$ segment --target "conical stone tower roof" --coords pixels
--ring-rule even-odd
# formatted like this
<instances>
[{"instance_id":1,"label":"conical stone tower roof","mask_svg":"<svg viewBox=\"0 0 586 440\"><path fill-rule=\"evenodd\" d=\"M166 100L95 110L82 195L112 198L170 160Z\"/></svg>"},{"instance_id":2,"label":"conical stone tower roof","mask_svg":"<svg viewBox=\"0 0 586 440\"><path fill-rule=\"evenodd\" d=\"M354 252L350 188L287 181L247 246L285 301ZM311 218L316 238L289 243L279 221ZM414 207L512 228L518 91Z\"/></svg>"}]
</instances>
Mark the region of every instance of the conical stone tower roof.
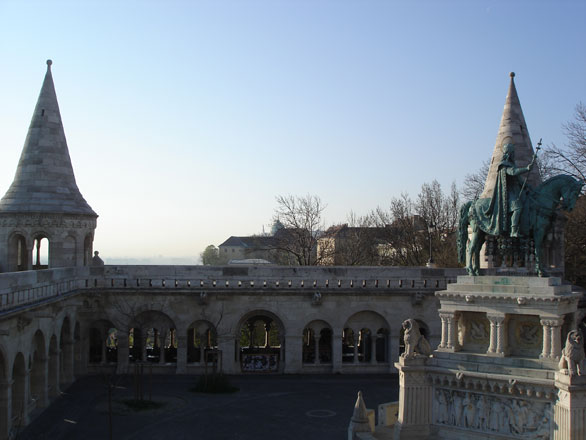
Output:
<instances>
[{"instance_id":1,"label":"conical stone tower roof","mask_svg":"<svg viewBox=\"0 0 586 440\"><path fill-rule=\"evenodd\" d=\"M515 146L515 163L517 167L525 166L532 160L534 152L527 127L521 107L514 81L515 74L511 71L510 76L510 83L491 161L489 170L483 191L480 198L488 198L492 197L496 181L498 166L502 159L502 145L505 143L513 143ZM529 173L527 183L532 186L538 185L541 181L539 170L536 165Z\"/></svg>"},{"instance_id":2,"label":"conical stone tower roof","mask_svg":"<svg viewBox=\"0 0 586 440\"><path fill-rule=\"evenodd\" d=\"M51 60L47 60L47 70L31 122L13 182L5 195L0 201L0 213L80 214L98 217L82 196L76 183L67 145L51 72Z\"/></svg>"}]
</instances>

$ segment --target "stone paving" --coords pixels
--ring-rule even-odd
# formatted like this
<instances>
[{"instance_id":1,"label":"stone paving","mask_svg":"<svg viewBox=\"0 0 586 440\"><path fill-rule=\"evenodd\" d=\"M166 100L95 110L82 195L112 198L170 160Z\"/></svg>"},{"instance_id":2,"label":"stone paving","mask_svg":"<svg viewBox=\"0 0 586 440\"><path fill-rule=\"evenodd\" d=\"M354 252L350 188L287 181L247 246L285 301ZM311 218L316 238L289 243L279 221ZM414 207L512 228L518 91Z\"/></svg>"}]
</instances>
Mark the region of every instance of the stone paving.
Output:
<instances>
[{"instance_id":1,"label":"stone paving","mask_svg":"<svg viewBox=\"0 0 586 440\"><path fill-rule=\"evenodd\" d=\"M121 377L113 395L113 439L237 439L241 440L254 439L344 439L358 390L362 390L367 407L376 409L378 404L398 399L398 375L355 375L233 376L230 381L241 390L235 394L214 395L188 392L197 379L193 376L152 376L152 400L166 403L162 408L139 412L129 411L119 400L133 397L132 377ZM16 437L20 440L63 439L108 439L107 389L101 376L92 376L80 379L69 388ZM144 381L145 398L149 392L149 376Z\"/></svg>"}]
</instances>

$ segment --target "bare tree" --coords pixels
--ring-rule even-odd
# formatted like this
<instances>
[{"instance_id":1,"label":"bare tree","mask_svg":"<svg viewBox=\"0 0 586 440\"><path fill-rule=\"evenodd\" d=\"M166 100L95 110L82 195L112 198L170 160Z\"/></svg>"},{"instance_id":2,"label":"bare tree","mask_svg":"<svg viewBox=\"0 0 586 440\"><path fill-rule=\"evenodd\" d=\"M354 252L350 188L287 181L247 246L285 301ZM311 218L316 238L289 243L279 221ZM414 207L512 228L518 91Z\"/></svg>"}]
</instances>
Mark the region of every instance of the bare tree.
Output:
<instances>
[{"instance_id":1,"label":"bare tree","mask_svg":"<svg viewBox=\"0 0 586 440\"><path fill-rule=\"evenodd\" d=\"M490 164L490 159L486 159L488 160L483 161L481 166L476 172L467 174L464 179L463 186L460 193L463 199L467 201L469 200L473 200L479 197L483 190L488 173Z\"/></svg>"},{"instance_id":2,"label":"bare tree","mask_svg":"<svg viewBox=\"0 0 586 440\"><path fill-rule=\"evenodd\" d=\"M551 161L552 172L570 174L579 179L586 180L586 106L581 102L576 105L574 119L567 123L563 124L562 129L567 138L567 143L564 147L559 147L554 144L550 146L546 149L546 155Z\"/></svg>"},{"instance_id":3,"label":"bare tree","mask_svg":"<svg viewBox=\"0 0 586 440\"><path fill-rule=\"evenodd\" d=\"M323 212L326 206L318 196L308 194L304 196L276 196L277 206L275 210L274 220L280 222L284 227L275 234L274 247L290 255L298 265L314 265L318 263L317 248L317 243L320 233L325 229L322 217Z\"/></svg>"},{"instance_id":4,"label":"bare tree","mask_svg":"<svg viewBox=\"0 0 586 440\"><path fill-rule=\"evenodd\" d=\"M430 260L430 249L433 255L434 262L443 267L457 267L457 260L455 234L457 227L459 204L459 194L456 187L453 183L449 194L445 194L437 180L423 185L415 203L406 193L399 198L393 198L388 212L378 207L371 215L375 223L380 226L385 226L387 233L388 251L384 256L382 264L406 266L423 266Z\"/></svg>"}]
</instances>

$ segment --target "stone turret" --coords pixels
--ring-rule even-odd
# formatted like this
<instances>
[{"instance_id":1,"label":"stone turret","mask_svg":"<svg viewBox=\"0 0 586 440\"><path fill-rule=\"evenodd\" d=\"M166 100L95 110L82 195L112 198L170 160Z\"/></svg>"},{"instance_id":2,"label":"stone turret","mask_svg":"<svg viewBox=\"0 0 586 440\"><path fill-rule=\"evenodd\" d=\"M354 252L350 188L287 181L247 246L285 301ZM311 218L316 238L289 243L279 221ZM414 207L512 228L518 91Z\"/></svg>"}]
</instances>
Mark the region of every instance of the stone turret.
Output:
<instances>
[{"instance_id":1,"label":"stone turret","mask_svg":"<svg viewBox=\"0 0 586 440\"><path fill-rule=\"evenodd\" d=\"M495 186L498 167L503 155L502 149L503 143L513 143L515 146L515 165L519 167L527 165L533 159L534 152L529 134L516 89L514 81L515 74L511 71L510 76L510 83L500 124L491 160L489 170L483 191L480 198L491 198ZM527 183L532 186L538 185L541 181L538 167L533 167L529 173Z\"/></svg>"},{"instance_id":2,"label":"stone turret","mask_svg":"<svg viewBox=\"0 0 586 440\"><path fill-rule=\"evenodd\" d=\"M483 191L479 198L491 198L495 187L498 170L498 166L502 159L503 154L502 147L504 143L511 143L515 145L515 166L520 167L528 166L534 155L534 151L517 92L514 80L515 74L511 71L509 88L507 94L487 177ZM556 219L551 232L546 239L542 256L543 265L551 273L562 276L564 268L564 234L565 216L559 215ZM496 268L496 261L494 256L497 252L498 245L491 237L487 237L487 242L483 247L480 258L480 268ZM534 166L528 174L523 175L523 179L527 178L527 185L534 187L538 186L542 181L538 165Z\"/></svg>"},{"instance_id":3,"label":"stone turret","mask_svg":"<svg viewBox=\"0 0 586 440\"><path fill-rule=\"evenodd\" d=\"M77 186L66 140L51 72L52 61L47 60L47 70L12 184L0 202L0 272L46 268L90 265L91 260L94 234L97 216L82 196ZM40 244L44 242L48 240L49 251L48 264L40 264ZM36 251L33 256L33 246Z\"/></svg>"}]
</instances>

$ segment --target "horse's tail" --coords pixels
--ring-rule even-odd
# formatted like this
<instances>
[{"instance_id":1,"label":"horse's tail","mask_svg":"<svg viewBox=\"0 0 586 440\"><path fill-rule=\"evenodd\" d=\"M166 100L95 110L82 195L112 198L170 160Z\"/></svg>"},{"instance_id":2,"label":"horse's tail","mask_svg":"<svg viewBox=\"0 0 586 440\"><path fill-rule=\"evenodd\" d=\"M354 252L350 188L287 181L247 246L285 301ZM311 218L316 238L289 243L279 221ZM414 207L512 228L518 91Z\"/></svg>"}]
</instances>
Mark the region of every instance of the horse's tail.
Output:
<instances>
[{"instance_id":1,"label":"horse's tail","mask_svg":"<svg viewBox=\"0 0 586 440\"><path fill-rule=\"evenodd\" d=\"M465 264L466 262L466 249L468 238L469 212L471 206L474 201L469 201L464 204L460 207L459 225L457 242L458 252L458 259L460 263Z\"/></svg>"}]
</instances>

